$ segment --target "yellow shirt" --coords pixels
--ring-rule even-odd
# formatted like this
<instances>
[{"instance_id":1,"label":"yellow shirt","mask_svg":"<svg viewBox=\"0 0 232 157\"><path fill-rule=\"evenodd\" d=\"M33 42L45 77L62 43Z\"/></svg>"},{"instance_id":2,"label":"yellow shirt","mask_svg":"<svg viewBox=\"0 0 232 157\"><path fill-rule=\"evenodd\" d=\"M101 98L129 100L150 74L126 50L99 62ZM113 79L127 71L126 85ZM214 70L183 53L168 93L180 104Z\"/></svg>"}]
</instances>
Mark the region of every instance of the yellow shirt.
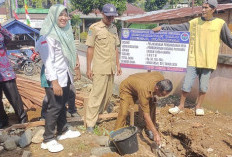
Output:
<instances>
[{"instance_id":1,"label":"yellow shirt","mask_svg":"<svg viewBox=\"0 0 232 157\"><path fill-rule=\"evenodd\" d=\"M149 100L151 99L153 94L155 90L155 86L159 81L164 80L164 76L159 72L148 72L146 73L138 73L131 75L120 84L120 97L126 99L127 95L129 95L133 97L133 98L137 98L139 100L141 108L144 111L142 112L149 113L150 111L149 104ZM124 96L123 94L124 92Z\"/></svg>"},{"instance_id":2,"label":"yellow shirt","mask_svg":"<svg viewBox=\"0 0 232 157\"><path fill-rule=\"evenodd\" d=\"M200 18L195 18L189 22L190 24L190 41L189 48L188 65L200 68L203 68L216 69L219 50L220 44L220 36L221 30L225 22L224 20L217 18L213 20L209 21L204 21Z\"/></svg>"},{"instance_id":3,"label":"yellow shirt","mask_svg":"<svg viewBox=\"0 0 232 157\"><path fill-rule=\"evenodd\" d=\"M120 43L117 32L117 30L116 26L112 24L108 28L102 21L95 23L90 26L86 42L86 45L90 47L94 47L93 62L93 74L109 74L113 73L114 74L116 70L116 48Z\"/></svg>"}]
</instances>

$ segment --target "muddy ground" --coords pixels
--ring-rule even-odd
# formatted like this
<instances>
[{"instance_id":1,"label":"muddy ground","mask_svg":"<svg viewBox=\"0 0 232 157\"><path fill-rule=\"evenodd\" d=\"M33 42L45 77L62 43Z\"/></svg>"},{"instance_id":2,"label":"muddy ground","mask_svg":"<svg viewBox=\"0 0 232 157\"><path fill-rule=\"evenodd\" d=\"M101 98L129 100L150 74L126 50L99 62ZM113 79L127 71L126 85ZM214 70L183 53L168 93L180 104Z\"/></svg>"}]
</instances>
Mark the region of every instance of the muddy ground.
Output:
<instances>
[{"instance_id":1,"label":"muddy ground","mask_svg":"<svg viewBox=\"0 0 232 157\"><path fill-rule=\"evenodd\" d=\"M192 102L187 102L186 105L191 108L187 108L181 113L174 116L168 113L168 109L174 105L170 103L178 104L179 100L178 96L171 95L169 97L159 100L159 106L157 109L157 121L162 139L162 150L166 155L171 154L177 157L232 157L232 116L224 115L217 112L213 112L206 110L206 116L195 116ZM24 150L28 150L31 152L33 157L67 157L71 156L76 157L87 157L91 156L91 149L95 147L101 147L93 140L95 136L108 134L113 129L116 119L111 119L104 121L99 121L98 127L95 131L95 135L86 134L82 123L71 123L72 126L83 134L78 138L65 140L60 142L65 148L62 152L53 154L45 150L40 149L40 144L32 144L23 149L18 148L17 150L11 151L5 151L0 154L1 157L21 157ZM141 119L138 119L138 115L136 115L136 121L140 122L135 124L139 127L139 133L137 134L139 149L136 153L124 156L141 157L146 157L157 156L154 150L152 153L153 144L145 135L142 129L143 123L141 123ZM28 111L29 118L35 120L40 117L40 109L33 111ZM114 112L117 112L119 103L117 95L111 100L115 102ZM119 157L117 153L104 154L103 157ZM82 79L77 85L79 90L87 90L83 87L81 87L81 82L85 82L87 81ZM83 116L83 109L79 109L79 113ZM28 78L38 80L38 76ZM13 123L14 116L11 117L11 123Z\"/></svg>"}]
</instances>

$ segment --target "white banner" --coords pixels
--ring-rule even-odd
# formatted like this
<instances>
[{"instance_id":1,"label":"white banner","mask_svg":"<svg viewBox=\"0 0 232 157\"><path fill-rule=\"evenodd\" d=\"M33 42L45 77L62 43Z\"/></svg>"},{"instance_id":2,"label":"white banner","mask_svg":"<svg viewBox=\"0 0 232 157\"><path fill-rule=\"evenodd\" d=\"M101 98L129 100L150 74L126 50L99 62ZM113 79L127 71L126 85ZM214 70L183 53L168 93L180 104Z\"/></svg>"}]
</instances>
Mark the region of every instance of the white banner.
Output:
<instances>
[{"instance_id":1,"label":"white banner","mask_svg":"<svg viewBox=\"0 0 232 157\"><path fill-rule=\"evenodd\" d=\"M171 71L182 72L186 71L189 43L189 32L181 32L167 31L153 32L152 30L132 29L122 29L121 48L121 57L120 59L121 67L128 68L132 68L152 70Z\"/></svg>"}]
</instances>

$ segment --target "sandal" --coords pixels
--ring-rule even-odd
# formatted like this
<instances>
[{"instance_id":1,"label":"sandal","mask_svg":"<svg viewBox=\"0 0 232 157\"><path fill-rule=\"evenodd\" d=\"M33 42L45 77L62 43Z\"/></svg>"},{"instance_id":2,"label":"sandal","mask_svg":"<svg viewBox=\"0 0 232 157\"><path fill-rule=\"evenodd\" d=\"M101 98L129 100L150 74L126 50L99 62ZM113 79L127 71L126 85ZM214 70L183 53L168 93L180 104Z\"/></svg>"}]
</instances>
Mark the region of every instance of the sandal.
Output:
<instances>
[{"instance_id":1,"label":"sandal","mask_svg":"<svg viewBox=\"0 0 232 157\"><path fill-rule=\"evenodd\" d=\"M204 116L204 109L199 109L201 108L198 109L197 108L195 112L196 116Z\"/></svg>"},{"instance_id":2,"label":"sandal","mask_svg":"<svg viewBox=\"0 0 232 157\"><path fill-rule=\"evenodd\" d=\"M177 114L181 111L179 108L179 107L175 106L175 107L169 109L169 113L174 114L172 115Z\"/></svg>"}]
</instances>

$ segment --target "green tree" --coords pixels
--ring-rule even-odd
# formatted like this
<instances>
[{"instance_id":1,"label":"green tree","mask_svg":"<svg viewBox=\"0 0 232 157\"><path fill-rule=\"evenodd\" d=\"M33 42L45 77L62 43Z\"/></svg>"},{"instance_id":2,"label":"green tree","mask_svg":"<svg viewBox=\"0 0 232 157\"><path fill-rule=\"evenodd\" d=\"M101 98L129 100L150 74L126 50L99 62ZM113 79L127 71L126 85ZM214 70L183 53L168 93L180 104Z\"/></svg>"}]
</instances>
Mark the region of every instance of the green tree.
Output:
<instances>
[{"instance_id":1,"label":"green tree","mask_svg":"<svg viewBox=\"0 0 232 157\"><path fill-rule=\"evenodd\" d=\"M144 10L145 10L145 6L144 8L146 0L135 0L135 2L133 2L134 5L138 7L143 9ZM129 3L130 3L129 0L127 0L128 2Z\"/></svg>"},{"instance_id":2,"label":"green tree","mask_svg":"<svg viewBox=\"0 0 232 157\"><path fill-rule=\"evenodd\" d=\"M18 0L17 4L18 2L18 7L21 8L24 6L24 0Z\"/></svg>"},{"instance_id":3,"label":"green tree","mask_svg":"<svg viewBox=\"0 0 232 157\"><path fill-rule=\"evenodd\" d=\"M117 9L120 15L121 14L126 10L126 2L128 1L124 0L70 0L72 8L72 10L73 10L77 9L81 11L85 14L88 14L93 11L91 10L97 9L102 10L103 5L107 3L111 3L114 4Z\"/></svg>"},{"instance_id":4,"label":"green tree","mask_svg":"<svg viewBox=\"0 0 232 157\"><path fill-rule=\"evenodd\" d=\"M175 6L179 3L183 1L184 0L169 0L169 2L173 9L174 7L175 9ZM203 2L202 0L194 0L194 6L201 6ZM190 2L190 6L192 6L192 0Z\"/></svg>"},{"instance_id":5,"label":"green tree","mask_svg":"<svg viewBox=\"0 0 232 157\"><path fill-rule=\"evenodd\" d=\"M57 3L57 0L50 0L50 4L53 5Z\"/></svg>"},{"instance_id":6,"label":"green tree","mask_svg":"<svg viewBox=\"0 0 232 157\"><path fill-rule=\"evenodd\" d=\"M175 8L180 1L181 0L170 0L170 2L171 8Z\"/></svg>"},{"instance_id":7,"label":"green tree","mask_svg":"<svg viewBox=\"0 0 232 157\"><path fill-rule=\"evenodd\" d=\"M128 3L133 3L137 2L137 0L127 0Z\"/></svg>"},{"instance_id":8,"label":"green tree","mask_svg":"<svg viewBox=\"0 0 232 157\"><path fill-rule=\"evenodd\" d=\"M58 4L63 4L64 2L64 0L50 0L51 5Z\"/></svg>"},{"instance_id":9,"label":"green tree","mask_svg":"<svg viewBox=\"0 0 232 157\"><path fill-rule=\"evenodd\" d=\"M42 8L43 7L42 4L44 0L32 0L32 7L38 8Z\"/></svg>"},{"instance_id":10,"label":"green tree","mask_svg":"<svg viewBox=\"0 0 232 157\"><path fill-rule=\"evenodd\" d=\"M81 19L80 19L79 15L74 15L76 14L72 15L71 22L71 23L74 33L75 40L76 39L80 38L79 37L79 28L80 30L79 25L81 23Z\"/></svg>"},{"instance_id":11,"label":"green tree","mask_svg":"<svg viewBox=\"0 0 232 157\"><path fill-rule=\"evenodd\" d=\"M147 0L145 3L145 10L148 11L152 11L162 9L162 7L166 4L168 0Z\"/></svg>"},{"instance_id":12,"label":"green tree","mask_svg":"<svg viewBox=\"0 0 232 157\"><path fill-rule=\"evenodd\" d=\"M200 6L204 3L203 2L202 0L195 0L195 6Z\"/></svg>"},{"instance_id":13,"label":"green tree","mask_svg":"<svg viewBox=\"0 0 232 157\"><path fill-rule=\"evenodd\" d=\"M35 8L50 8L51 5L58 4L63 4L64 2L64 0L30 0L31 2L31 6Z\"/></svg>"}]
</instances>

